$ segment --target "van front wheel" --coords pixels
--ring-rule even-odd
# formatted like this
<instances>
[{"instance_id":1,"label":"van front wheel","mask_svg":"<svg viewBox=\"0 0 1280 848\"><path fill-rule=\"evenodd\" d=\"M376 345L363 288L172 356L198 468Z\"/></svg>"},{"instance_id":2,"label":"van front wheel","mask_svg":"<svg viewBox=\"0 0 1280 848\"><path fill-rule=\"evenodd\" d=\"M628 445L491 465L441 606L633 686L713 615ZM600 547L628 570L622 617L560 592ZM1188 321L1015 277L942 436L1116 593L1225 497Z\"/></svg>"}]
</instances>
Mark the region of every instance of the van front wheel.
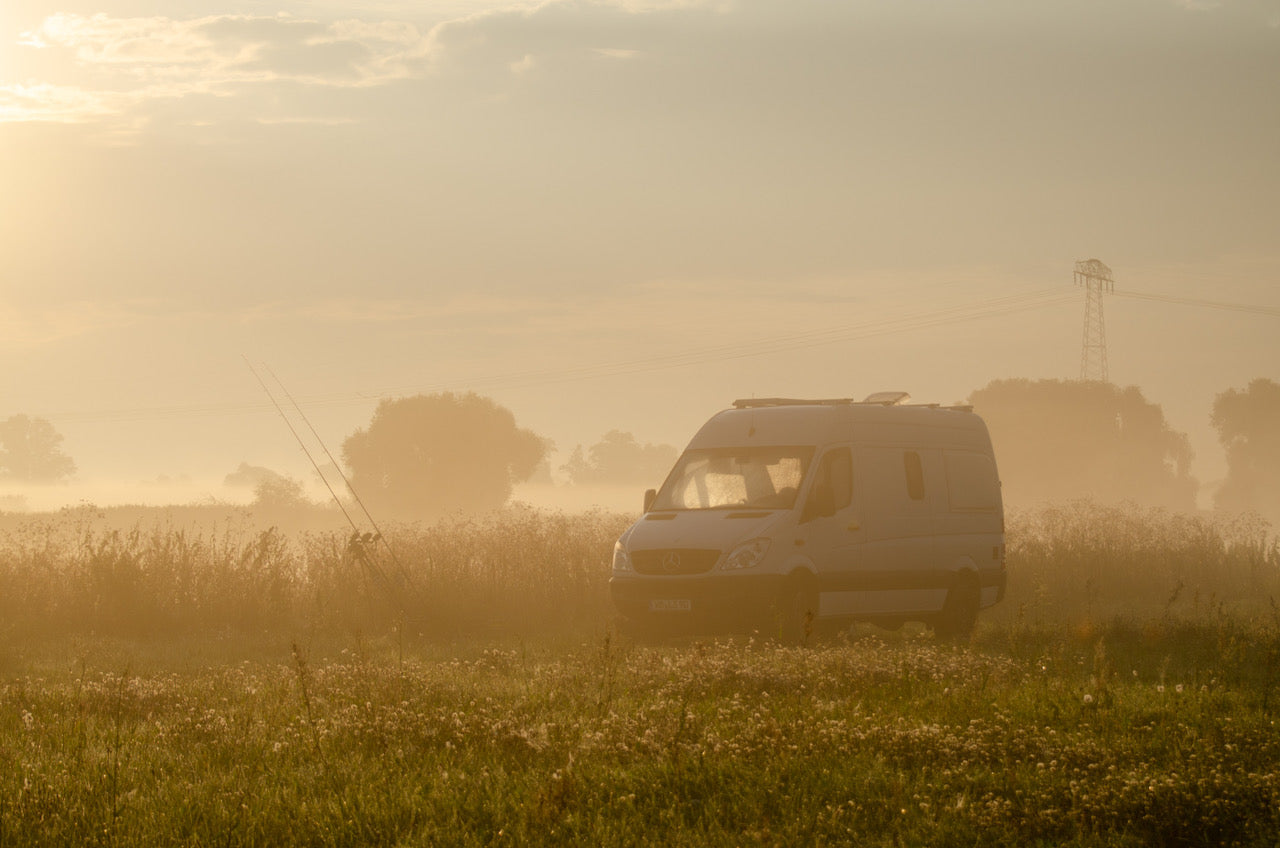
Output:
<instances>
[{"instance_id":1,"label":"van front wheel","mask_svg":"<svg viewBox=\"0 0 1280 848\"><path fill-rule=\"evenodd\" d=\"M817 621L819 601L819 595L816 581L808 574L797 574L788 579L777 609L779 638L785 645L809 645L817 631Z\"/></svg>"},{"instance_id":2,"label":"van front wheel","mask_svg":"<svg viewBox=\"0 0 1280 848\"><path fill-rule=\"evenodd\" d=\"M963 574L958 577L949 591L942 610L933 622L933 628L937 636L942 639L961 641L969 639L975 628L980 605L980 589L977 579L971 574Z\"/></svg>"}]
</instances>

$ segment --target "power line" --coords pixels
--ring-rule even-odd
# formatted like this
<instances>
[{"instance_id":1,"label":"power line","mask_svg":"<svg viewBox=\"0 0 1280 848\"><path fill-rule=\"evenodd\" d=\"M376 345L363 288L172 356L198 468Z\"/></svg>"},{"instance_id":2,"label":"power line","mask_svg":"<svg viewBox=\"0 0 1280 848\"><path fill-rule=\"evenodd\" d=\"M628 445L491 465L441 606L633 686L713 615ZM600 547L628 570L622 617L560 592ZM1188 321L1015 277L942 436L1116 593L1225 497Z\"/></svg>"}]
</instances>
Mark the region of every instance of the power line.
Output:
<instances>
[{"instance_id":1,"label":"power line","mask_svg":"<svg viewBox=\"0 0 1280 848\"><path fill-rule=\"evenodd\" d=\"M1077 297L1071 287L1055 287L986 299L974 303L927 311L917 310L893 317L872 319L825 329L764 337L750 342L734 341L641 358L567 368L515 371L458 381L389 385L358 392L336 392L300 398L298 402L309 407L337 406L377 401L381 397L452 390L492 390L541 386L617 377L711 363L762 357L846 342L903 334L1003 316L1074 302ZM42 416L59 423L112 422L177 419L270 413L273 406L260 402L233 402L53 413ZM1280 307L1240 304L1149 293L1115 290L1115 296L1274 317L1280 317Z\"/></svg>"},{"instance_id":2,"label":"power line","mask_svg":"<svg viewBox=\"0 0 1280 848\"><path fill-rule=\"evenodd\" d=\"M849 341L895 334L1002 315L1046 305L1069 302L1073 297L1059 288L1046 292L998 298L978 304L925 313L915 313L897 318L876 320L822 331L762 339L749 344L738 342L717 345L684 352L636 360L565 369L518 372L465 381L468 388L512 388L627 375L707 363L757 357ZM400 394L409 391L438 391L456 387L456 382L427 386L421 384L383 387L374 393L380 396ZM312 397L311 404L348 403L345 395Z\"/></svg>"},{"instance_id":3,"label":"power line","mask_svg":"<svg viewBox=\"0 0 1280 848\"><path fill-rule=\"evenodd\" d=\"M1118 296L1141 300L1162 302L1199 307L1276 317L1280 317L1280 307L1240 304L1150 293L1127 291L1117 289L1112 292Z\"/></svg>"},{"instance_id":4,"label":"power line","mask_svg":"<svg viewBox=\"0 0 1280 848\"><path fill-rule=\"evenodd\" d=\"M759 357L856 340L893 335L1000 316L1067 302L1075 298L1068 289L1054 288L1003 296L939 310L913 312L898 317L869 320L827 329L764 338L749 343L731 342L645 358L569 368L520 371L448 383L391 386L355 393L350 392L311 396L300 401L310 407L363 403L408 392L425 393L463 388L480 389L519 388L622 376L709 363ZM43 416L58 422L117 422L271 412L270 403L229 403L56 413Z\"/></svg>"}]
</instances>

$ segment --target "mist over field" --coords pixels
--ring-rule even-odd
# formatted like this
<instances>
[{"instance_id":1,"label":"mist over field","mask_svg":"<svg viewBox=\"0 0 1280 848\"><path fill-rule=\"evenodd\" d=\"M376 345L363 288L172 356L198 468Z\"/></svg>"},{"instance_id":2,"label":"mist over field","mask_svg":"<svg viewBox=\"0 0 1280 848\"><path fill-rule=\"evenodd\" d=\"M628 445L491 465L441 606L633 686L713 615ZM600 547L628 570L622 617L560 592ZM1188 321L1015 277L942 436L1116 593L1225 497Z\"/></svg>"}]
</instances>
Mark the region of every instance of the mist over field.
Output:
<instances>
[{"instance_id":1,"label":"mist over field","mask_svg":"<svg viewBox=\"0 0 1280 848\"><path fill-rule=\"evenodd\" d=\"M994 0L916 5L737 2L382 3L370 8L284 2L254 9L207 0L177 10L157 0L93 3L19 0L0 9L0 346L11 365L0 374L0 419L19 413L52 422L77 468L66 487L19 492L33 510L67 504L251 499L222 482L244 462L297 479L312 498L327 494L243 361L245 356L277 373L332 448L369 422L380 399L472 390L513 411L520 426L554 442L550 474L613 430L680 449L703 420L741 396L845 397L901 389L920 401L957 402L999 378L1068 379L1078 376L1085 293L1072 283L1073 262L1097 257L1115 271L1116 290L1104 299L1112 383L1137 387L1188 440L1202 507L1229 471L1209 413L1217 394L1275 374L1280 178L1275 10L1267 3L1018 4Z\"/></svg>"},{"instance_id":2,"label":"mist over field","mask_svg":"<svg viewBox=\"0 0 1280 848\"><path fill-rule=\"evenodd\" d=\"M513 412L482 395L444 393L383 400L370 424L331 444L316 432L301 406L279 410L278 427L295 438L295 449L312 467L301 475L243 461L216 480L161 477L129 486L78 480L76 462L64 452L62 436L45 420L16 415L0 427L1 511L16 515L80 506L165 507L201 507L206 515L257 509L275 521L310 514L309 523L326 513L340 525L344 509L372 505L375 519L428 523L447 517L482 515L512 502L571 512L602 508L631 514L639 509L642 491L660 486L682 448L641 441L631 432L611 429L594 442L558 451L555 440L518 426ZM999 379L965 398L992 432L1006 508L1025 509L1081 499L1187 513L1256 514L1275 525L1280 517L1280 384L1264 378L1219 393L1208 412L1226 465L1225 474L1208 482L1198 478L1190 437L1171 426L1161 406L1145 397L1141 389L1094 381Z\"/></svg>"}]
</instances>

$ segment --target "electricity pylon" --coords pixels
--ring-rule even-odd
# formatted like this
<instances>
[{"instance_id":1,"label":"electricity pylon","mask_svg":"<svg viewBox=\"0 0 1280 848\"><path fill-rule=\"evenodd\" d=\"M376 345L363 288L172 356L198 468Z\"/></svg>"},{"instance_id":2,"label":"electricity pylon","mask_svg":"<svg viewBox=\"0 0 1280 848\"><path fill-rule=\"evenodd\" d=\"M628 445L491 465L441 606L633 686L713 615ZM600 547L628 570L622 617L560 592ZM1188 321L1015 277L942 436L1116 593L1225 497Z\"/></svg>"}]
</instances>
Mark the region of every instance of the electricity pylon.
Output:
<instances>
[{"instance_id":1,"label":"electricity pylon","mask_svg":"<svg viewBox=\"0 0 1280 848\"><path fill-rule=\"evenodd\" d=\"M1075 282L1086 289L1086 299L1080 369L1080 379L1084 381L1095 381L1108 382L1108 364L1103 306L1103 293L1115 291L1111 269L1099 260L1091 259L1075 262Z\"/></svg>"}]
</instances>

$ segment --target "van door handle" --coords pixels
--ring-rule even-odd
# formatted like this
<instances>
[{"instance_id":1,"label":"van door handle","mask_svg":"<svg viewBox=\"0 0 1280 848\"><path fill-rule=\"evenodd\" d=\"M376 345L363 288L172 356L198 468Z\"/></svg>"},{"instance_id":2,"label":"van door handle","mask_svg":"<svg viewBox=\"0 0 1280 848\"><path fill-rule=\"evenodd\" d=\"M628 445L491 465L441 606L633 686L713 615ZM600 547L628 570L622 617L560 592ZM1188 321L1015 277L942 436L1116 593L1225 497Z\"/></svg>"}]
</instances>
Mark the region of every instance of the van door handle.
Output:
<instances>
[{"instance_id":1,"label":"van door handle","mask_svg":"<svg viewBox=\"0 0 1280 848\"><path fill-rule=\"evenodd\" d=\"M851 532L860 530L861 526L858 521L851 521L846 525L846 529Z\"/></svg>"}]
</instances>

